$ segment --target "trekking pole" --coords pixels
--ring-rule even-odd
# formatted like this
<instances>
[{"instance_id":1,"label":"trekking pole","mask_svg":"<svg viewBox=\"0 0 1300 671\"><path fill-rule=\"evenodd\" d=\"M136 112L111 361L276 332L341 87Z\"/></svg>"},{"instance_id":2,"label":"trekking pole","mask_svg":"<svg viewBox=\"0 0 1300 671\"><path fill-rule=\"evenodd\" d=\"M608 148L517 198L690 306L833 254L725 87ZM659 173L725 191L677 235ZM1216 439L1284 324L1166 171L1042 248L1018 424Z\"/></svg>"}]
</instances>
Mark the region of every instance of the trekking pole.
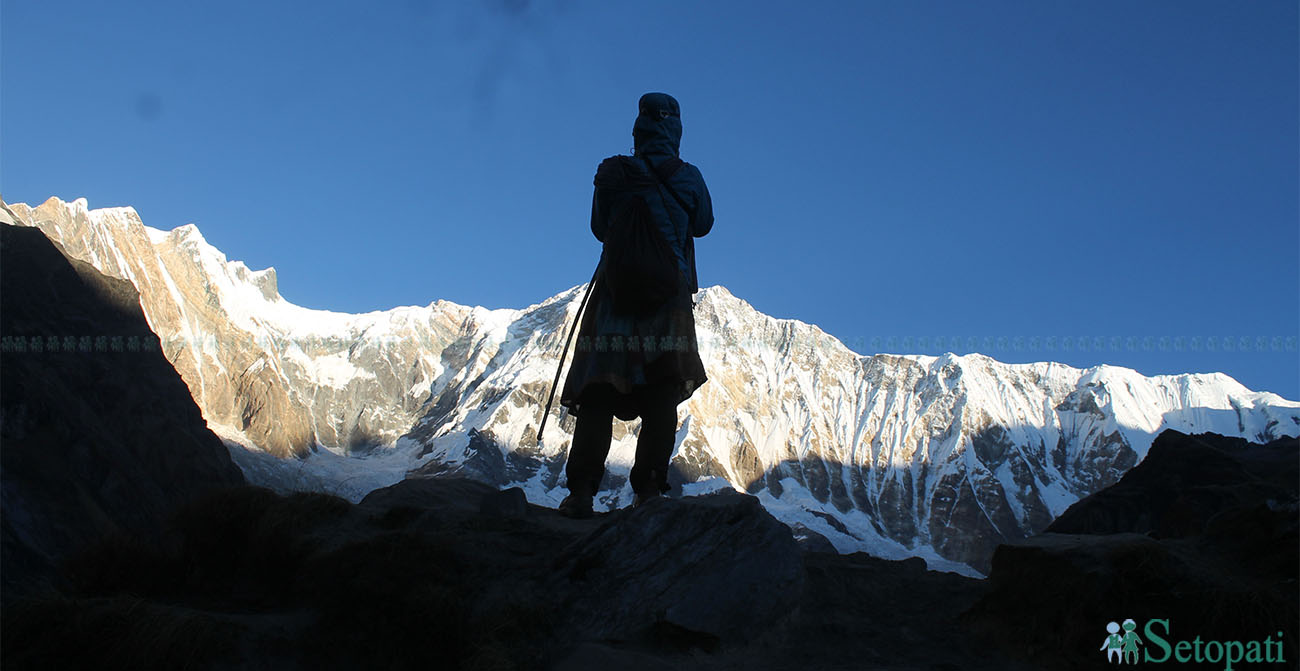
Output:
<instances>
[{"instance_id":1,"label":"trekking pole","mask_svg":"<svg viewBox=\"0 0 1300 671\"><path fill-rule=\"evenodd\" d=\"M570 343L574 333L580 322L596 278L600 270L600 264L597 268L588 284L578 311L565 342L561 357L551 388L537 435L537 443L541 444L544 430L554 395L555 389L558 383Z\"/></svg>"}]
</instances>

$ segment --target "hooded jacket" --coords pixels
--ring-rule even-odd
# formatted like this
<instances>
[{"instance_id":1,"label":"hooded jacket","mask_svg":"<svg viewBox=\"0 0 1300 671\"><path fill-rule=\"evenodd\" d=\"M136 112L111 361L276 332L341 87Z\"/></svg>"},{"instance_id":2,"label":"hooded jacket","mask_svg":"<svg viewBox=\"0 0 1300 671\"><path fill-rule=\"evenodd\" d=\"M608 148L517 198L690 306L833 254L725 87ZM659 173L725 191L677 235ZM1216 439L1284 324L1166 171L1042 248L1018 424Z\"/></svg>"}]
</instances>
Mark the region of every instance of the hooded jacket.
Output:
<instances>
[{"instance_id":1,"label":"hooded jacket","mask_svg":"<svg viewBox=\"0 0 1300 671\"><path fill-rule=\"evenodd\" d=\"M698 274L695 266L693 238L705 236L713 226L713 213L710 195L700 171L694 166L685 162L660 186L645 164L647 160L657 171L670 159L678 158L682 129L678 102L670 96L662 93L649 93L641 97L638 115L633 125L634 157L616 156L605 159L599 166L594 180L595 186L591 227L596 238L603 242L610 223L610 213L622 195L637 192L645 193L652 215L677 256L679 268L688 281L683 290L687 293L698 292Z\"/></svg>"},{"instance_id":2,"label":"hooded jacket","mask_svg":"<svg viewBox=\"0 0 1300 671\"><path fill-rule=\"evenodd\" d=\"M613 156L602 161L595 176L591 226L592 234L603 243L611 224L610 215L621 205L620 200L638 194L644 197L656 222L678 260L680 287L679 295L651 314L632 315L616 312L600 272L592 289L592 295L581 324L570 370L559 402L577 416L583 395L594 385L609 385L625 402L615 412L625 420L637 415L628 398L640 386L670 382L678 387L678 402L683 401L707 380L699 354L694 325L691 296L698 288L693 239L709 233L714 222L710 195L699 169L685 162L660 186L644 163L648 162L657 169L678 156L682 129L678 102L665 93L649 93L642 97L633 127L634 156ZM666 187L670 187L683 202L679 204ZM606 264L602 251L601 268Z\"/></svg>"}]
</instances>

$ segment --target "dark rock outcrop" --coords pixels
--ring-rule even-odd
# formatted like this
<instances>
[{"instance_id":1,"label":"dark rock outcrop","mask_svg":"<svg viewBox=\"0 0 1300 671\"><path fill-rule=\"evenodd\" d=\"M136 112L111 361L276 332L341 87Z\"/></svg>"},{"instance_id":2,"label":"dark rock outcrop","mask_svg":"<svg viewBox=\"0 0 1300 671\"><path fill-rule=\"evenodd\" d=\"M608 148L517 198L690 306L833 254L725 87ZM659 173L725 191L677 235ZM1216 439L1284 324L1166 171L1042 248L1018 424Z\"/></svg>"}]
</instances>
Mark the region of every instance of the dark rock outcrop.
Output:
<instances>
[{"instance_id":1,"label":"dark rock outcrop","mask_svg":"<svg viewBox=\"0 0 1300 671\"><path fill-rule=\"evenodd\" d=\"M576 628L592 639L634 640L657 635L675 636L707 648L749 641L767 634L795 612L803 586L802 554L788 527L773 518L754 497L729 491L685 500L662 498L620 513L568 549L556 565L558 589L570 595L565 607Z\"/></svg>"},{"instance_id":2,"label":"dark rock outcrop","mask_svg":"<svg viewBox=\"0 0 1300 671\"><path fill-rule=\"evenodd\" d=\"M1049 533L998 548L992 560L988 594L963 617L972 630L1003 645L1006 651L1052 668L1096 668L1103 660L1097 646L1106 638L1106 623L1134 617L1141 629L1150 618L1169 619L1171 640L1255 641L1280 637L1286 650L1295 651L1300 624L1300 517L1297 513L1299 446L1294 438L1258 446L1212 434L1187 435L1168 430L1158 437L1146 459L1112 486L1076 503L1050 527Z\"/></svg>"},{"instance_id":3,"label":"dark rock outcrop","mask_svg":"<svg viewBox=\"0 0 1300 671\"><path fill-rule=\"evenodd\" d=\"M837 551L833 544L825 536L818 532L809 528L801 523L796 523L790 527L796 541L805 551L812 552L837 553Z\"/></svg>"},{"instance_id":4,"label":"dark rock outcrop","mask_svg":"<svg viewBox=\"0 0 1300 671\"><path fill-rule=\"evenodd\" d=\"M455 477L409 477L393 485L372 491L360 501L360 506L378 509L415 508L469 513L477 510L481 500L496 493L497 489L474 479Z\"/></svg>"},{"instance_id":5,"label":"dark rock outcrop","mask_svg":"<svg viewBox=\"0 0 1300 671\"><path fill-rule=\"evenodd\" d=\"M135 535L157 539L167 516L178 506L213 487L243 484L244 478L219 439L209 431L187 387L161 353L158 338L150 331L131 282L105 277L89 265L66 256L37 229L0 224L0 436L1 527L4 601L38 589L54 576L56 564L79 547L107 535Z\"/></svg>"},{"instance_id":6,"label":"dark rock outcrop","mask_svg":"<svg viewBox=\"0 0 1300 671\"><path fill-rule=\"evenodd\" d=\"M1282 504L1295 500L1300 474L1300 441L1296 438L1281 438L1264 445L1251 444L1246 439L1209 434L1188 435L1168 429L1155 439L1146 458L1114 485L1076 502L1046 528L1046 532L1070 534L1144 533L1159 538L1180 538L1202 534L1214 516L1231 509L1269 503Z\"/></svg>"},{"instance_id":7,"label":"dark rock outcrop","mask_svg":"<svg viewBox=\"0 0 1300 671\"><path fill-rule=\"evenodd\" d=\"M4 668L385 669L603 669L614 659L619 668L721 669L956 668L1005 671L1017 668L956 629L956 616L982 594L982 581L926 571L921 559L893 562L864 556L799 551L787 528L770 518L752 497L736 494L655 501L638 509L602 513L589 520L564 519L554 510L529 504L523 517L479 513L486 503L515 497L460 478L412 478L371 494L359 504L315 492L284 496L258 486L220 489L185 506L170 520L164 544L118 539L93 545L66 562L59 593L20 600L3 611Z\"/></svg>"},{"instance_id":8,"label":"dark rock outcrop","mask_svg":"<svg viewBox=\"0 0 1300 671\"><path fill-rule=\"evenodd\" d=\"M486 496L481 500L479 508L480 514L487 516L519 518L525 517L528 511L526 494L520 487L512 487Z\"/></svg>"}]
</instances>

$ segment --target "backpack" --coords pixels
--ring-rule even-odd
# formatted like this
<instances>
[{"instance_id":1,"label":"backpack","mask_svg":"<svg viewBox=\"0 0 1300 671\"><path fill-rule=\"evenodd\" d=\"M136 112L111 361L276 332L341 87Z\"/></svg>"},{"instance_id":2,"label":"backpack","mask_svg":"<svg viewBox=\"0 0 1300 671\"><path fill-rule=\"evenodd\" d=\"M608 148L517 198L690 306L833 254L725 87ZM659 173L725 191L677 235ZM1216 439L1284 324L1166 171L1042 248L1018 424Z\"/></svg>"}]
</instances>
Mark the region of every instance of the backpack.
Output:
<instances>
[{"instance_id":1,"label":"backpack","mask_svg":"<svg viewBox=\"0 0 1300 671\"><path fill-rule=\"evenodd\" d=\"M671 245L656 222L646 197L646 190L626 194L611 213L610 227L604 241L604 277L612 297L615 311L624 313L643 314L654 310L678 294L681 286L679 266ZM660 168L670 177L683 163L678 159L672 159ZM662 188L662 177L647 160L646 167Z\"/></svg>"}]
</instances>

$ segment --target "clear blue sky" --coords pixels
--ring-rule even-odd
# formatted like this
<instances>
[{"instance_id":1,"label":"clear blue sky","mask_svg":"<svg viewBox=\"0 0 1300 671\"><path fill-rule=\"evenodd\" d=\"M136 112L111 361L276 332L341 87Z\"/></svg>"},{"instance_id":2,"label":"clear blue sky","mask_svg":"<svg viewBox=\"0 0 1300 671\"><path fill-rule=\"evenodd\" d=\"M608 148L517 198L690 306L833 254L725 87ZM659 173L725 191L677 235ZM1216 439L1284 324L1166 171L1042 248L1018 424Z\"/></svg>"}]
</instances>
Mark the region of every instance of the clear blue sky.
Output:
<instances>
[{"instance_id":1,"label":"clear blue sky","mask_svg":"<svg viewBox=\"0 0 1300 671\"><path fill-rule=\"evenodd\" d=\"M600 158L629 151L636 100L645 91L669 91L683 107L683 157L700 167L712 191L718 223L697 246L702 285L721 284L765 313L815 323L862 353L980 351L1008 362L1055 360L1079 366L1113 362L1147 374L1223 371L1252 387L1300 399L1300 329L1297 2L1286 1L736 2L463 1L122 3L3 0L0 17L0 194L14 203L87 197L92 207L131 205L155 228L195 222L212 244L254 268L275 265L284 297L305 306L355 312L442 300L493 307L521 307L588 280L600 249L588 230L592 175Z\"/></svg>"}]
</instances>

